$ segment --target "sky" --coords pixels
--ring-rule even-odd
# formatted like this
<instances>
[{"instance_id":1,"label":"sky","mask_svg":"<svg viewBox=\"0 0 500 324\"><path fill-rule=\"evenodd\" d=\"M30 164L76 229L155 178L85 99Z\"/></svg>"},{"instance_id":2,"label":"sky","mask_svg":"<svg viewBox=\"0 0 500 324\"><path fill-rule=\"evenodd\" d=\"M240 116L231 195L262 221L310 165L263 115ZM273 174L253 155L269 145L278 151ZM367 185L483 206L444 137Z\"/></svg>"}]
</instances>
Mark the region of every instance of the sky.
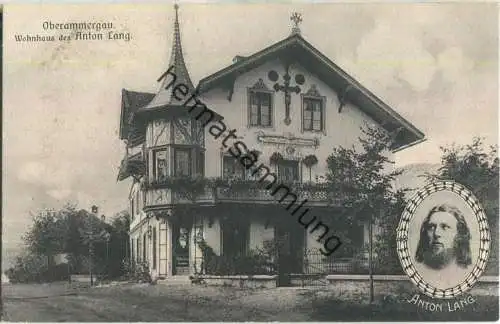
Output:
<instances>
[{"instance_id":1,"label":"sky","mask_svg":"<svg viewBox=\"0 0 500 324\"><path fill-rule=\"evenodd\" d=\"M172 41L174 11L173 4L53 5L4 5L3 159L3 249L16 249L32 220L29 211L60 207L70 200L83 209L95 204L108 217L128 207L129 181L117 183L116 175L126 149L118 137L121 89L155 92L158 86L156 80L167 69ZM396 154L397 167L415 163L439 163L441 146L453 143L468 144L474 136L483 136L488 144L498 144L498 11L495 4L327 4L191 4L179 2L182 42L186 64L195 84L202 78L230 64L235 55L249 55L287 37L291 30L290 14L295 11L302 14L301 32L304 38L426 134L428 141ZM49 42L22 43L15 41L15 35L60 35L66 32L43 30L44 21L58 22L113 22L116 31L130 32L131 41Z\"/></svg>"}]
</instances>

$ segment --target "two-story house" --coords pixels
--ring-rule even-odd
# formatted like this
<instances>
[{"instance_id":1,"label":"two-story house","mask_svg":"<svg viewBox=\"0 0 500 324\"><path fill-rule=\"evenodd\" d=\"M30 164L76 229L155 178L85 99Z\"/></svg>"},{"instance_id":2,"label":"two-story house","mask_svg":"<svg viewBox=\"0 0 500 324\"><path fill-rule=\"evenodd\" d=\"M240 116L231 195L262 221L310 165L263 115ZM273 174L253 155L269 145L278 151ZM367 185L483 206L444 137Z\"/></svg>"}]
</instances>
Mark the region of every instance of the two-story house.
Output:
<instances>
[{"instance_id":1,"label":"two-story house","mask_svg":"<svg viewBox=\"0 0 500 324\"><path fill-rule=\"evenodd\" d=\"M308 264L308 251L314 250L326 252L335 247L325 240L334 236L333 224L321 223L321 215L336 213L335 199L321 188L321 178L327 172L326 161L334 146L356 146L364 123L375 125L390 132L400 130L392 148L394 152L423 141L424 134L351 77L302 37L297 23L288 37L247 57L238 56L225 68L202 79L195 89L183 58L177 9L176 5L173 45L169 64L158 69L159 74L166 71L161 80L162 85L157 93L145 93L123 90L120 129L120 138L126 141L127 153L119 172L119 181L131 177L133 181L130 191L130 211L133 219L130 228L132 260L147 262L154 277L166 277L203 272L203 256L198 241L203 240L218 255L234 258L262 247L264 243L280 240L281 248L288 257L287 270L291 273L303 273ZM196 105L186 103L191 97L214 112L209 123L192 113ZM288 188L276 193L257 181L271 171L275 183L287 184ZM360 247L367 241L367 226L352 229L353 240ZM258 161L251 169L241 162L242 155ZM284 205L293 203L302 211L295 214ZM306 206L312 211L305 215Z\"/></svg>"}]
</instances>

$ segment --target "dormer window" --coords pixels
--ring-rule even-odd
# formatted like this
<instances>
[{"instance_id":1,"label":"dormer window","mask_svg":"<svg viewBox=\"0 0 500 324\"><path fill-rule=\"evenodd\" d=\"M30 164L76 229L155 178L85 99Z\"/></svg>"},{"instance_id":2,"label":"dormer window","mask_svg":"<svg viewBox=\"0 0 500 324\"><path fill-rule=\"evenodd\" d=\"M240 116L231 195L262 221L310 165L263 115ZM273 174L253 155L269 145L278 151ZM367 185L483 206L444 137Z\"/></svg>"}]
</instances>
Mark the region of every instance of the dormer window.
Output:
<instances>
[{"instance_id":1,"label":"dormer window","mask_svg":"<svg viewBox=\"0 0 500 324\"><path fill-rule=\"evenodd\" d=\"M249 89L248 94L249 97L248 102L249 102L248 113L249 122L248 123L250 127L271 127L273 122L272 91L270 91L264 83L262 79L260 79L253 87Z\"/></svg>"},{"instance_id":2,"label":"dormer window","mask_svg":"<svg viewBox=\"0 0 500 324\"><path fill-rule=\"evenodd\" d=\"M313 85L307 93L302 96L303 119L302 126L302 131L319 132L325 132L325 98L321 96L314 85Z\"/></svg>"}]
</instances>

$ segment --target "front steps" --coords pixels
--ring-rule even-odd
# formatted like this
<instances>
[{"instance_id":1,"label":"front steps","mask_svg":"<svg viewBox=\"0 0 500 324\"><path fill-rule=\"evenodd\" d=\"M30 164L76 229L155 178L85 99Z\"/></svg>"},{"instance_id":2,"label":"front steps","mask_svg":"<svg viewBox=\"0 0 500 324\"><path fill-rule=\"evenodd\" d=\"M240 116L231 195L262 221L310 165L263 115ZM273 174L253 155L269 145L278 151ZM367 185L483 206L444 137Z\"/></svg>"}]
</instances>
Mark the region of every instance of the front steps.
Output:
<instances>
[{"instance_id":1,"label":"front steps","mask_svg":"<svg viewBox=\"0 0 500 324\"><path fill-rule=\"evenodd\" d=\"M188 275L175 275L163 279L159 279L157 282L158 284L175 285L189 285L191 284L191 280L190 280Z\"/></svg>"}]
</instances>

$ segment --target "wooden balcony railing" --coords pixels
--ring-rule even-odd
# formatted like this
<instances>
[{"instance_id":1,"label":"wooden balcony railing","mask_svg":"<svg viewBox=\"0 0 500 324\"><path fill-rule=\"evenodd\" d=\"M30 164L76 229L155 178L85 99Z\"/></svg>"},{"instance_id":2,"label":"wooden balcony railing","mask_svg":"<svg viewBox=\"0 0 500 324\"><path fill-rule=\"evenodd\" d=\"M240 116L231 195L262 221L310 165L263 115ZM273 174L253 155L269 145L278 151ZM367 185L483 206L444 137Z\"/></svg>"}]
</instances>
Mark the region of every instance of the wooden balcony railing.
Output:
<instances>
[{"instance_id":1,"label":"wooden balcony railing","mask_svg":"<svg viewBox=\"0 0 500 324\"><path fill-rule=\"evenodd\" d=\"M151 206L167 204L187 204L191 203L202 204L213 204L217 202L266 203L286 202L296 198L296 201L300 201L307 200L308 205L312 205L327 206L331 205L338 206L341 202L343 197L338 197L334 192L330 191L325 184L302 184L298 183L290 184L282 184L277 190L273 191L280 184L276 184L268 190L265 183L260 183L257 181L234 181L218 179L205 179L195 180L186 178L185 182L179 179L163 183L154 183L146 185L144 189L147 190L146 201L146 206Z\"/></svg>"}]
</instances>

